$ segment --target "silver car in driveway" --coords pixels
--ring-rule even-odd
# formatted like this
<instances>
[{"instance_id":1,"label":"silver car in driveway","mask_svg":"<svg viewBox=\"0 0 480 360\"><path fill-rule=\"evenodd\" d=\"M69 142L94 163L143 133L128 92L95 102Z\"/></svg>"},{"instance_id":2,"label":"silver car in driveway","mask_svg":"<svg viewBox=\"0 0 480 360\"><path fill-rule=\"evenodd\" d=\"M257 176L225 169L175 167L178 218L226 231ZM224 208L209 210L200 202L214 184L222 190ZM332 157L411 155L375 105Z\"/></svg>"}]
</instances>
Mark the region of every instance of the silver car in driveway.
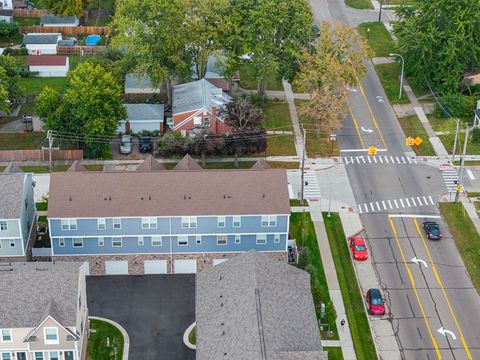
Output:
<instances>
[{"instance_id":1,"label":"silver car in driveway","mask_svg":"<svg viewBox=\"0 0 480 360\"><path fill-rule=\"evenodd\" d=\"M123 154L130 154L132 151L132 137L129 135L123 135L121 139L120 148L120 153Z\"/></svg>"}]
</instances>

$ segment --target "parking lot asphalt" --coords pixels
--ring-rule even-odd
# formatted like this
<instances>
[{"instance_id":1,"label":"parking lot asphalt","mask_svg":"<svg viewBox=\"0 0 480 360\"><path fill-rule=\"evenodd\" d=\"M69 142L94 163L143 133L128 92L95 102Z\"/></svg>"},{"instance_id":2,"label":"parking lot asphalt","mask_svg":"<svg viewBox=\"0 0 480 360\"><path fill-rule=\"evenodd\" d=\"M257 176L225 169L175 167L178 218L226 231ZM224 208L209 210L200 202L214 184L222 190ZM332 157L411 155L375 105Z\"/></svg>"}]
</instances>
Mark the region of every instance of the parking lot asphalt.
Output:
<instances>
[{"instance_id":1,"label":"parking lot asphalt","mask_svg":"<svg viewBox=\"0 0 480 360\"><path fill-rule=\"evenodd\" d=\"M134 360L138 359L179 360L195 360L195 351L188 348L183 344L183 335L188 326L195 321L195 274L178 274L176 275L145 275L133 276L129 275L97 276L87 276L87 292L89 315L104 317L119 323L126 329L130 339L130 345L129 358Z\"/></svg>"}]
</instances>

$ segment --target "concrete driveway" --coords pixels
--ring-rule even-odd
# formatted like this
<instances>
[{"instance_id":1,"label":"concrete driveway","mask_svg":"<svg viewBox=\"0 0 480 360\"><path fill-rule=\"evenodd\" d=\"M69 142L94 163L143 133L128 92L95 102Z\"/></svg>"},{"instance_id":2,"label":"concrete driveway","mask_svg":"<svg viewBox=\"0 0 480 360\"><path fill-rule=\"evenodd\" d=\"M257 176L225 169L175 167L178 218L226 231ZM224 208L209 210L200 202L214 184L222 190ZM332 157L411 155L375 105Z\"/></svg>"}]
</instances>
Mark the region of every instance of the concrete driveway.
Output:
<instances>
[{"instance_id":1,"label":"concrete driveway","mask_svg":"<svg viewBox=\"0 0 480 360\"><path fill-rule=\"evenodd\" d=\"M195 351L187 348L183 343L183 334L187 327L195 321L195 274L177 274L177 275L103 276L93 276L87 277L87 290L88 306L90 315L104 317L116 321L125 328L130 338L130 348L129 359L184 360L195 360Z\"/></svg>"}]
</instances>

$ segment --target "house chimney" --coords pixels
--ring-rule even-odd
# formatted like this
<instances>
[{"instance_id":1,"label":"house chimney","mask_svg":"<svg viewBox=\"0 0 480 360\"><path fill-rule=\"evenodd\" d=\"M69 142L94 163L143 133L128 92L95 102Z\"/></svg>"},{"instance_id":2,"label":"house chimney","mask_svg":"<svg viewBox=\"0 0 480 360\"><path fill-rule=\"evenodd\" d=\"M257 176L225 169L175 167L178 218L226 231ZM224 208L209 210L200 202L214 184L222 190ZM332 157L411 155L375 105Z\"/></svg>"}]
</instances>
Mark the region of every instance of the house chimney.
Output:
<instances>
[{"instance_id":1,"label":"house chimney","mask_svg":"<svg viewBox=\"0 0 480 360\"><path fill-rule=\"evenodd\" d=\"M216 134L218 133L217 124L217 108L216 106L212 106L211 112L210 127L213 133Z\"/></svg>"}]
</instances>

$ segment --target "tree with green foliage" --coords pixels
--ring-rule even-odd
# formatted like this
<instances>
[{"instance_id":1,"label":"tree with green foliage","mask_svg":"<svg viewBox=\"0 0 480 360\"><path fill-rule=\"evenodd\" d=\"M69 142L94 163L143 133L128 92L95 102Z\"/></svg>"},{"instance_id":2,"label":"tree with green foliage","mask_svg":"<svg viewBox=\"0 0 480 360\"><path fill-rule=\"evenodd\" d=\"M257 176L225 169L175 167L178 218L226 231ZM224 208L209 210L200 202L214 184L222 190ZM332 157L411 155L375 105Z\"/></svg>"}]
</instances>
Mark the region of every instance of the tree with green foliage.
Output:
<instances>
[{"instance_id":1,"label":"tree with green foliage","mask_svg":"<svg viewBox=\"0 0 480 360\"><path fill-rule=\"evenodd\" d=\"M87 7L89 1L87 0L42 0L42 5L52 13L56 15L65 16L75 16L78 18L82 18Z\"/></svg>"},{"instance_id":2,"label":"tree with green foliage","mask_svg":"<svg viewBox=\"0 0 480 360\"><path fill-rule=\"evenodd\" d=\"M0 66L3 70L1 74L1 79L2 87L6 89L8 95L6 100L2 100L3 96L0 97L0 101L1 103L0 108L5 111L11 110L13 106L18 105L23 96L23 94L19 84L19 75L16 69L17 67L16 61L13 57L4 55L0 55Z\"/></svg>"},{"instance_id":3,"label":"tree with green foliage","mask_svg":"<svg viewBox=\"0 0 480 360\"><path fill-rule=\"evenodd\" d=\"M4 38L7 37L11 37L16 34L17 34L19 28L17 23L13 22L0 21L0 37Z\"/></svg>"},{"instance_id":4,"label":"tree with green foliage","mask_svg":"<svg viewBox=\"0 0 480 360\"><path fill-rule=\"evenodd\" d=\"M109 145L108 140L114 136L117 130L119 120L126 118L126 111L123 99L123 89L116 81L112 74L99 65L86 62L80 64L68 74L66 90L62 99L52 88L46 87L39 95L39 114L45 118L45 128L63 133L67 133L67 137L77 138L83 146L85 157L107 157L109 153Z\"/></svg>"},{"instance_id":5,"label":"tree with green foliage","mask_svg":"<svg viewBox=\"0 0 480 360\"><path fill-rule=\"evenodd\" d=\"M480 67L480 16L480 2L468 0L440 0L434 1L412 0L409 6L401 7L397 12L398 21L394 23L394 32L398 40L399 52L404 56L406 73L411 75L419 83L424 84L426 78L434 88L445 93L455 92L460 89L464 73L472 70L477 72Z\"/></svg>"}]
</instances>

